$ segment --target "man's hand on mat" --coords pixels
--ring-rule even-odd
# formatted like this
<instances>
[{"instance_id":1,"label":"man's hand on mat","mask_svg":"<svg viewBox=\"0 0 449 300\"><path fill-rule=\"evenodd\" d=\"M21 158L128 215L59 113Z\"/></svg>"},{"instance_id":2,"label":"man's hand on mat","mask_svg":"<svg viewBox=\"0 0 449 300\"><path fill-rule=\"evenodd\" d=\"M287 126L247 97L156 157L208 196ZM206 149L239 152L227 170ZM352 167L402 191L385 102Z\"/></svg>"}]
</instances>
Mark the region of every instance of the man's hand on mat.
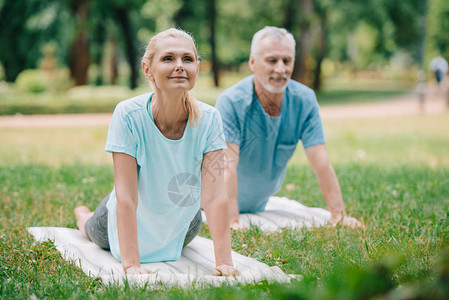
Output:
<instances>
[{"instance_id":1,"label":"man's hand on mat","mask_svg":"<svg viewBox=\"0 0 449 300\"><path fill-rule=\"evenodd\" d=\"M212 272L213 276L241 276L241 273L236 269L232 266L228 265L219 265L221 266L216 266Z\"/></svg>"},{"instance_id":2,"label":"man's hand on mat","mask_svg":"<svg viewBox=\"0 0 449 300\"><path fill-rule=\"evenodd\" d=\"M144 268L139 266L132 266L125 269L125 271L126 274L151 274L152 272L147 269Z\"/></svg>"},{"instance_id":3,"label":"man's hand on mat","mask_svg":"<svg viewBox=\"0 0 449 300\"><path fill-rule=\"evenodd\" d=\"M349 216L345 216L342 218L336 219L332 219L332 224L335 228L338 224L340 224L344 226L348 226L352 228L356 228L363 227L362 223L355 218Z\"/></svg>"}]
</instances>

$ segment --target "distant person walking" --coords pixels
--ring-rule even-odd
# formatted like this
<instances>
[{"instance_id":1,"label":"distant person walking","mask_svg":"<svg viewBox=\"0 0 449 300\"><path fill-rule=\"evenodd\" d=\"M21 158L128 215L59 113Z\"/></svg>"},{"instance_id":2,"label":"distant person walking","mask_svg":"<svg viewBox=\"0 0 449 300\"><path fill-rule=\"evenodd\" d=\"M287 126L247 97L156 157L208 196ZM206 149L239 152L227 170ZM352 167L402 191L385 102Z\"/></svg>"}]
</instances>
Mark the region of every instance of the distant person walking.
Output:
<instances>
[{"instance_id":1,"label":"distant person walking","mask_svg":"<svg viewBox=\"0 0 449 300\"><path fill-rule=\"evenodd\" d=\"M430 68L434 73L438 86L440 86L444 79L448 71L448 63L443 57L439 56L436 56L430 63Z\"/></svg>"}]
</instances>

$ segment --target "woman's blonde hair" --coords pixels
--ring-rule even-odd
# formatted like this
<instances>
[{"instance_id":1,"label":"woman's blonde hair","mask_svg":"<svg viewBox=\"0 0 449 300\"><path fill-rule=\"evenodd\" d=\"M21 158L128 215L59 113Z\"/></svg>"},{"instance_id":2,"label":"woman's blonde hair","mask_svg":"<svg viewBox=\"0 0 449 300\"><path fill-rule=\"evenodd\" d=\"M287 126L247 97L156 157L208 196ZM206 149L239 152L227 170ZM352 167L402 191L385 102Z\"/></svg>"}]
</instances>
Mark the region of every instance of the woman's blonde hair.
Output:
<instances>
[{"instance_id":1,"label":"woman's blonde hair","mask_svg":"<svg viewBox=\"0 0 449 300\"><path fill-rule=\"evenodd\" d=\"M142 64L144 61L147 66L151 66L152 61L157 48L158 43L161 39L169 37L178 38L183 38L192 42L194 50L195 58L199 63L199 58L198 54L193 37L185 31L178 29L174 28L170 28L159 33L152 37L147 46L144 54L141 60ZM189 123L191 127L196 126L198 120L200 116L200 111L196 103L196 101L189 91L186 91L184 95L184 103L189 116Z\"/></svg>"}]
</instances>

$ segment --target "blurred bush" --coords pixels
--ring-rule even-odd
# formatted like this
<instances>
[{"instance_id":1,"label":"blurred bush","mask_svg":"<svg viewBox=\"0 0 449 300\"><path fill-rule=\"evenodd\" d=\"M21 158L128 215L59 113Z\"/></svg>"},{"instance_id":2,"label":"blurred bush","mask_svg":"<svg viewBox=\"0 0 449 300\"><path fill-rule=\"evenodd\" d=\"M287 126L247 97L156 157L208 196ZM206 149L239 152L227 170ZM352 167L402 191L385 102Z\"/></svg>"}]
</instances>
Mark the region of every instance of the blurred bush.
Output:
<instances>
[{"instance_id":1,"label":"blurred bush","mask_svg":"<svg viewBox=\"0 0 449 300\"><path fill-rule=\"evenodd\" d=\"M103 99L120 100L124 100L130 97L135 93L127 87L121 86L90 86L86 85L84 86L77 86L70 88L67 92L67 96L73 99L79 99L80 101L86 99ZM142 92L148 92L151 90L147 89Z\"/></svg>"},{"instance_id":2,"label":"blurred bush","mask_svg":"<svg viewBox=\"0 0 449 300\"><path fill-rule=\"evenodd\" d=\"M90 86L82 86L67 88L66 81L57 79L49 80L47 76L42 74L43 79L40 81L48 86L42 84L44 91L41 87L34 89L32 93L27 84L28 92L22 86L14 85L0 84L0 115L29 114L46 114L69 113L111 113L114 109L118 102L136 96L137 94L150 91L149 89L143 90L138 89L132 90L126 87L114 86L104 86L100 87ZM24 80L22 84L29 83ZM38 81L34 77L33 80Z\"/></svg>"},{"instance_id":3,"label":"blurred bush","mask_svg":"<svg viewBox=\"0 0 449 300\"><path fill-rule=\"evenodd\" d=\"M56 92L65 91L69 89L72 85L68 72L68 70L63 69L53 70L50 72L41 70L30 69L23 71L19 74L15 83L16 88L19 92L28 93L32 93L37 94L47 92Z\"/></svg>"},{"instance_id":4,"label":"blurred bush","mask_svg":"<svg viewBox=\"0 0 449 300\"><path fill-rule=\"evenodd\" d=\"M18 90L22 92L29 93L42 93L48 91L49 85L50 87L50 82L46 76L43 76L42 71L38 70L25 70L20 73L17 78L15 83Z\"/></svg>"}]
</instances>

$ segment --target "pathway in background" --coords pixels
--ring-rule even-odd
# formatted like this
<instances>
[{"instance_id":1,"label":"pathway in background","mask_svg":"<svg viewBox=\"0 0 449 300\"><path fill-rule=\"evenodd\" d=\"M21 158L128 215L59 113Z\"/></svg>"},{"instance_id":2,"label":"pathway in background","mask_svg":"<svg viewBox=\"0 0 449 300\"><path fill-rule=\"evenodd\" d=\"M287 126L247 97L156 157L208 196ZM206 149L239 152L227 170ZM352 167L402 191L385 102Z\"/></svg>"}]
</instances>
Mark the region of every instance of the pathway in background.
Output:
<instances>
[{"instance_id":1,"label":"pathway in background","mask_svg":"<svg viewBox=\"0 0 449 300\"><path fill-rule=\"evenodd\" d=\"M321 107L320 112L323 119L354 118L368 118L392 116L428 114L443 113L448 111L448 103L446 98L449 91L444 91L440 90L434 85L429 85L424 105L423 112L420 108L419 98L417 93L410 93L399 98L386 101L371 103L344 105L333 105ZM11 127L66 127L89 126L108 126L112 115L108 113L101 114L70 114L48 115L28 115L0 116L0 128Z\"/></svg>"},{"instance_id":2,"label":"pathway in background","mask_svg":"<svg viewBox=\"0 0 449 300\"><path fill-rule=\"evenodd\" d=\"M349 105L336 105L324 106L320 108L320 113L323 119L352 118L367 118L393 116L443 113L448 110L448 103L447 99L449 91L441 89L434 85L429 85L428 88L423 105L421 106L418 93L413 92L398 98L387 101Z\"/></svg>"},{"instance_id":3,"label":"pathway in background","mask_svg":"<svg viewBox=\"0 0 449 300\"><path fill-rule=\"evenodd\" d=\"M5 127L69 127L92 126L107 126L111 120L112 114L108 113L99 113L97 114L64 114L42 115L20 115L20 114L12 116L0 116L0 128Z\"/></svg>"}]
</instances>

